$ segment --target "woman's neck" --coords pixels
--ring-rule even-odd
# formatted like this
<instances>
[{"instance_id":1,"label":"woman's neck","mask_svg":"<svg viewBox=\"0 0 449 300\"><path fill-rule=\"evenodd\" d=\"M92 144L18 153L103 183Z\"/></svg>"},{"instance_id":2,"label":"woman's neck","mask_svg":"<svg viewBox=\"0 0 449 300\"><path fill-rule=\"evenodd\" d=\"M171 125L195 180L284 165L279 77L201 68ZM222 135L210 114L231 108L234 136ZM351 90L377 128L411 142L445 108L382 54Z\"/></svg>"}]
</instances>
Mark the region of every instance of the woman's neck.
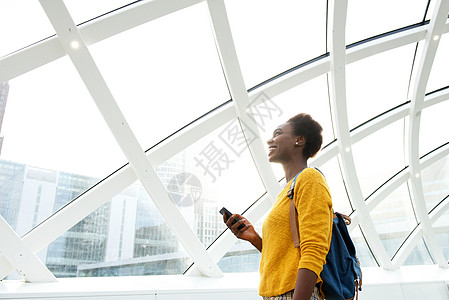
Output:
<instances>
[{"instance_id":1,"label":"woman's neck","mask_svg":"<svg viewBox=\"0 0 449 300\"><path fill-rule=\"evenodd\" d=\"M287 164L283 164L284 171L286 180L286 182L288 182L292 179L301 171L306 168L307 168L307 160L301 161L303 160L299 161L293 162Z\"/></svg>"}]
</instances>

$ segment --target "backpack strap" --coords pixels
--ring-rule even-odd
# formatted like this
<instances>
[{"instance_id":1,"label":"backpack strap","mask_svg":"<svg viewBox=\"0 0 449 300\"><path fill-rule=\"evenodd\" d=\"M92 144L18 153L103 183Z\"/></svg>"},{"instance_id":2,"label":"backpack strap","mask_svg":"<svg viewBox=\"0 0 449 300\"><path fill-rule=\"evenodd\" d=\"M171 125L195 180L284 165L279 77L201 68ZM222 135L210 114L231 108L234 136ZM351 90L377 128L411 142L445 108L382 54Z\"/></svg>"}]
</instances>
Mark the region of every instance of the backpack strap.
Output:
<instances>
[{"instance_id":1,"label":"backpack strap","mask_svg":"<svg viewBox=\"0 0 449 300\"><path fill-rule=\"evenodd\" d=\"M300 246L299 230L299 226L297 221L298 215L296 207L294 201L294 190L296 182L296 180L298 176L302 171L302 169L294 178L287 193L287 195L290 199L290 203L289 214L290 222L292 237L294 244L295 248L299 248ZM343 218L344 220L346 225L350 225L351 223L351 218L348 216L341 213L339 213ZM324 178L324 175L318 168L314 167L316 170L320 172L323 176ZM333 218L337 217L335 212L333 212Z\"/></svg>"},{"instance_id":2,"label":"backpack strap","mask_svg":"<svg viewBox=\"0 0 449 300\"><path fill-rule=\"evenodd\" d=\"M302 171L302 169L294 178L291 184L288 192L287 195L290 199L290 203L289 214L291 230L293 240L295 248L299 248L300 246L299 233L298 222L296 221L298 216L294 201L294 191L296 180L298 176Z\"/></svg>"}]
</instances>

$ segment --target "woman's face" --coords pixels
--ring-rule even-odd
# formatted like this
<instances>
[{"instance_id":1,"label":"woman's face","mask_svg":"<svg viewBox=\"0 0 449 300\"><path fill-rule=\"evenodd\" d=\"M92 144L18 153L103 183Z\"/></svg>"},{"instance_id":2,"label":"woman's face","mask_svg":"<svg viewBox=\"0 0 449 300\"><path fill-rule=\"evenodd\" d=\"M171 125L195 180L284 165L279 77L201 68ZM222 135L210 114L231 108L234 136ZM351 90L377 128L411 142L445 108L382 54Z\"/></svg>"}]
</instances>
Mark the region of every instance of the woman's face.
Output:
<instances>
[{"instance_id":1,"label":"woman's face","mask_svg":"<svg viewBox=\"0 0 449 300\"><path fill-rule=\"evenodd\" d=\"M281 163L284 161L288 161L293 153L296 138L293 133L293 129L290 123L287 122L279 126L274 130L271 138L267 141L268 147L268 157L270 162L277 162Z\"/></svg>"}]
</instances>

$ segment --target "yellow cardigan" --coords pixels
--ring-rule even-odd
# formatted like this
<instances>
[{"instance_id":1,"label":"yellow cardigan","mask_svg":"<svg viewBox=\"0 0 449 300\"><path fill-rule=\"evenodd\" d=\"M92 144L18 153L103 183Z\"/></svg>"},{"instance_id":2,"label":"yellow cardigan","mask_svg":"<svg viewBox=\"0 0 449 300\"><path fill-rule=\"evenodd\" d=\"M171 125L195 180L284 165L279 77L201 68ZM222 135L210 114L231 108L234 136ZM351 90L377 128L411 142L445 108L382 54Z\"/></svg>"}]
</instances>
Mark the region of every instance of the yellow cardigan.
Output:
<instances>
[{"instance_id":1,"label":"yellow cardigan","mask_svg":"<svg viewBox=\"0 0 449 300\"><path fill-rule=\"evenodd\" d=\"M298 212L298 220L300 235L300 250L294 247L291 233L289 217L289 208L290 200L287 195L291 182L291 180L278 196L269 214L264 221L262 229L262 253L260 265L260 276L259 295L267 297L277 296L294 289L298 272L302 268L311 270L318 276L317 283L321 282L320 274L325 263L325 259L330 246L333 214L331 197L326 181L319 171L313 168L308 168L303 170L297 178L294 193L294 199Z\"/></svg>"}]
</instances>

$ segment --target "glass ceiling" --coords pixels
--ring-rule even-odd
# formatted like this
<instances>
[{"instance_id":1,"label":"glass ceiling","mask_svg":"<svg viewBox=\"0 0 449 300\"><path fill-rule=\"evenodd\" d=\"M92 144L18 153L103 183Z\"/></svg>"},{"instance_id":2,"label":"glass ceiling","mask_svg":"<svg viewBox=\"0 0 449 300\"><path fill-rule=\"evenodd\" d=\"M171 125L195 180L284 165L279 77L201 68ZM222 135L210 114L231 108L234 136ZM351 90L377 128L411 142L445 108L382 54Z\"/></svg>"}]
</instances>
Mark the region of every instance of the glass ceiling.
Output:
<instances>
[{"instance_id":1,"label":"glass ceiling","mask_svg":"<svg viewBox=\"0 0 449 300\"><path fill-rule=\"evenodd\" d=\"M52 281L64 277L81 277L177 274L217 277L224 272L257 272L260 254L248 244L236 240L226 229L218 210L224 206L234 212L242 213L259 229L284 181L282 167L268 164L266 142L273 128L299 112L308 112L323 125L324 147L310 163L323 171L330 186L335 210L353 216L350 228L362 266L396 269L403 265L435 264L447 268L449 257L449 142L447 115L449 111L449 26L447 1L305 1L167 0L139 1L75 1L2 1L0 64L1 101L0 114L0 233L10 238L0 241L0 278L23 279L32 282Z\"/></svg>"}]
</instances>

